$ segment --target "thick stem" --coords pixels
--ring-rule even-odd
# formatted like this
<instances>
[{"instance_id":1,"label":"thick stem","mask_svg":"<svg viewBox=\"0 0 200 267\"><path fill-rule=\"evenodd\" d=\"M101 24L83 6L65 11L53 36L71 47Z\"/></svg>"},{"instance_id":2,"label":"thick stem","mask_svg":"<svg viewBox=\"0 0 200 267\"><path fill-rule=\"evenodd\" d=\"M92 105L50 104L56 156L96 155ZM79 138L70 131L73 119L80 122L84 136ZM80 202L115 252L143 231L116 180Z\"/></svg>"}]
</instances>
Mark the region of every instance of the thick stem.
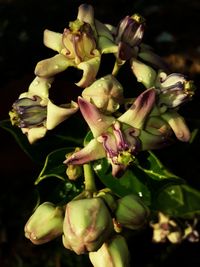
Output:
<instances>
[{"instance_id":1,"label":"thick stem","mask_svg":"<svg viewBox=\"0 0 200 267\"><path fill-rule=\"evenodd\" d=\"M94 179L94 174L90 164L84 164L83 166L84 172L85 186L85 190L91 191L94 192L96 191L96 187Z\"/></svg>"}]
</instances>

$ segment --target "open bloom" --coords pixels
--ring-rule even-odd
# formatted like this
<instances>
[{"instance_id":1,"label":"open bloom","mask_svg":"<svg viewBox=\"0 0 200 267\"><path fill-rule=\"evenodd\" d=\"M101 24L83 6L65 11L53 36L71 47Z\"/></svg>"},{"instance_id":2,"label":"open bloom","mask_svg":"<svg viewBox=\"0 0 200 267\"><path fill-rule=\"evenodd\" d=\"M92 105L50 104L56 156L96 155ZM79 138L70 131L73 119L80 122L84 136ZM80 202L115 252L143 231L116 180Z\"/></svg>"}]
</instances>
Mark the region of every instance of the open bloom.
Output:
<instances>
[{"instance_id":1,"label":"open bloom","mask_svg":"<svg viewBox=\"0 0 200 267\"><path fill-rule=\"evenodd\" d=\"M158 222L156 223L152 223L151 226L153 229L153 241L157 243L162 243L167 241L168 240L172 243L180 243L182 240L182 233L181 229L175 221L171 219L166 215L162 214L164 213L159 212L158 217Z\"/></svg>"},{"instance_id":2,"label":"open bloom","mask_svg":"<svg viewBox=\"0 0 200 267\"><path fill-rule=\"evenodd\" d=\"M193 84L192 81L188 81L185 76L179 73L173 73L169 75L162 71L161 70L158 74L155 86L159 95L158 102L158 106L163 110L163 106L167 108L176 108L183 104L191 99L194 93L194 89L195 89Z\"/></svg>"},{"instance_id":3,"label":"open bloom","mask_svg":"<svg viewBox=\"0 0 200 267\"><path fill-rule=\"evenodd\" d=\"M83 4L79 6L77 18L75 21L69 23L69 28L64 29L64 33L59 33L51 31L46 29L44 32L44 43L47 47L52 49L58 52L58 54L51 58L42 60L36 65L35 72L36 75L42 77L51 77L65 70L69 67L74 67L79 69L83 71L82 79L76 84L81 87L86 87L90 85L95 79L100 65L101 55L106 49L110 44L108 40L108 37L112 39L112 37L108 30L103 24L98 21L94 20L94 11L92 5Z\"/></svg>"},{"instance_id":4,"label":"open bloom","mask_svg":"<svg viewBox=\"0 0 200 267\"><path fill-rule=\"evenodd\" d=\"M93 160L96 160L107 156L112 166L112 174L115 176L119 176L134 159L140 149L141 145L139 137L140 129L142 129L147 116L151 110L155 99L155 92L152 88L140 94L132 105L126 112L116 119L115 117L105 115L101 113L97 107L85 100L79 97L78 103L83 116L92 131L94 138L81 150L75 153L66 159L63 163L70 164L83 164Z\"/></svg>"},{"instance_id":5,"label":"open bloom","mask_svg":"<svg viewBox=\"0 0 200 267\"><path fill-rule=\"evenodd\" d=\"M78 104L72 101L71 104L65 104L58 106L53 103L48 97L48 92L51 86L53 80L50 78L46 78L36 77L30 85L28 91L24 93L22 93L12 106L12 109L9 113L12 124L18 126L27 137L30 143L33 143L37 140L45 136L46 132L54 128L78 110Z\"/></svg>"}]
</instances>

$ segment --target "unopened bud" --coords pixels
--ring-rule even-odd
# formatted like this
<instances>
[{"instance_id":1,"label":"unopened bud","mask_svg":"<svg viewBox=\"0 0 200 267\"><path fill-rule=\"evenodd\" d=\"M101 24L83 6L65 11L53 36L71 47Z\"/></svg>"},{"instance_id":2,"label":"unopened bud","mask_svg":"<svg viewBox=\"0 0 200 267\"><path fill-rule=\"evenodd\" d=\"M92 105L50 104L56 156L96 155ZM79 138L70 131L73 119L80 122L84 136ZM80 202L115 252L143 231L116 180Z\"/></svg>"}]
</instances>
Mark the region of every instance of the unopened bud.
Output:
<instances>
[{"instance_id":1,"label":"unopened bud","mask_svg":"<svg viewBox=\"0 0 200 267\"><path fill-rule=\"evenodd\" d=\"M63 238L63 244L67 249L71 249L78 255L89 251L96 251L107 239L113 231L113 225L111 216L104 202L101 198L92 198L86 199L74 200L68 203L66 207L65 219L64 220L63 229L64 233Z\"/></svg>"},{"instance_id":2,"label":"unopened bud","mask_svg":"<svg viewBox=\"0 0 200 267\"><path fill-rule=\"evenodd\" d=\"M135 230L143 226L147 221L148 216L149 214L149 210L148 208L142 201L138 196L132 194L124 197L118 200L118 206L115 212L116 220L124 227Z\"/></svg>"},{"instance_id":3,"label":"unopened bud","mask_svg":"<svg viewBox=\"0 0 200 267\"><path fill-rule=\"evenodd\" d=\"M29 219L24 228L26 237L31 240L32 243L37 244L42 244L50 241L58 236L62 234L63 222L63 212L62 208L58 207L57 207L53 204L49 202L45 202L38 207Z\"/></svg>"},{"instance_id":4,"label":"unopened bud","mask_svg":"<svg viewBox=\"0 0 200 267\"><path fill-rule=\"evenodd\" d=\"M94 252L90 252L89 255L90 260L94 267L127 267L131 266L129 261L130 257L128 247L126 241L124 237L120 235L115 235L117 236L112 237L109 241L105 242L98 251Z\"/></svg>"}]
</instances>

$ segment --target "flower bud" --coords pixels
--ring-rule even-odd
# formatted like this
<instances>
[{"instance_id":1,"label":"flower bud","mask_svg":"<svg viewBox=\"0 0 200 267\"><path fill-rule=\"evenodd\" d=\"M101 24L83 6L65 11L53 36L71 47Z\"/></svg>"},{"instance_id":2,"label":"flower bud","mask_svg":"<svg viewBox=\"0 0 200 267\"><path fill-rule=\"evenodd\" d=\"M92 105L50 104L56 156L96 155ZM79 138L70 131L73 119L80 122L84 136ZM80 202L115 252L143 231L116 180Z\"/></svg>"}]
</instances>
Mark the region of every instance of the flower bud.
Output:
<instances>
[{"instance_id":1,"label":"flower bud","mask_svg":"<svg viewBox=\"0 0 200 267\"><path fill-rule=\"evenodd\" d=\"M132 194L124 197L118 200L118 207L115 212L116 218L116 219L121 225L125 227L133 230L137 229L141 227L146 223L148 215L149 215L149 210L138 196Z\"/></svg>"},{"instance_id":2,"label":"flower bud","mask_svg":"<svg viewBox=\"0 0 200 267\"><path fill-rule=\"evenodd\" d=\"M101 198L92 198L86 199L76 200L69 202L66 207L66 211L64 220L63 229L64 234L63 237L63 245L68 249L72 249L77 255L84 253L88 251L95 251L101 247L101 246L107 239L113 230L113 225L111 216L104 202Z\"/></svg>"},{"instance_id":3,"label":"flower bud","mask_svg":"<svg viewBox=\"0 0 200 267\"><path fill-rule=\"evenodd\" d=\"M129 261L130 257L128 247L126 241L124 237L120 235L113 236L110 240L103 244L99 250L95 252L90 252L89 255L90 260L94 267L129 267L130 265Z\"/></svg>"},{"instance_id":4,"label":"flower bud","mask_svg":"<svg viewBox=\"0 0 200 267\"><path fill-rule=\"evenodd\" d=\"M62 234L63 222L63 211L61 208L57 207L52 203L48 202L45 202L38 207L33 214L29 219L25 226L24 231L25 229L25 237L26 237L31 240L31 242L37 245L38 244L42 244L50 241L58 236Z\"/></svg>"},{"instance_id":5,"label":"flower bud","mask_svg":"<svg viewBox=\"0 0 200 267\"><path fill-rule=\"evenodd\" d=\"M123 88L121 84L117 81L115 77L111 75L107 75L107 76L101 78L95 81L93 84L83 90L82 94L83 98L91 102L98 108L105 112L109 113L113 113L114 112L119 108L123 98Z\"/></svg>"}]
</instances>

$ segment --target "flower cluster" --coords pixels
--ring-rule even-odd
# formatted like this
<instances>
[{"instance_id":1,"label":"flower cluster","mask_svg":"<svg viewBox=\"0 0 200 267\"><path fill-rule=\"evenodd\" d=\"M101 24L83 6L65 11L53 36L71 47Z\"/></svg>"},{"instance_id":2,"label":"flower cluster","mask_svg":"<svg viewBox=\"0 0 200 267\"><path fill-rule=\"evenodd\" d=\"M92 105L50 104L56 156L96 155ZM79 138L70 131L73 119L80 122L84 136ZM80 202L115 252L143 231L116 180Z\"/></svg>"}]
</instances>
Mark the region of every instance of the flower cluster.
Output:
<instances>
[{"instance_id":1,"label":"flower cluster","mask_svg":"<svg viewBox=\"0 0 200 267\"><path fill-rule=\"evenodd\" d=\"M31 144L44 137L48 130L52 130L79 110L90 131L91 138L80 147L67 154L63 162L66 166L66 172L70 180L76 180L82 173L81 166L86 166L100 159L106 159L112 169L112 176L119 178L132 166L137 163L138 154L150 150L159 149L171 144L176 140L189 142L191 134L185 120L179 113L179 107L191 99L194 93L194 83L179 73L171 73L163 60L147 45L142 42L146 23L144 18L138 14L124 17L117 26L105 24L96 19L92 5L82 4L78 10L77 18L73 21L60 33L49 30L44 30L44 45L56 52L55 56L39 61L35 68L35 77L26 92L22 93L14 103L9 114L12 124L18 126L27 136L28 140ZM123 228L136 230L146 225L149 218L150 211L139 196L130 194L120 198L115 196L111 193L96 190L94 186L90 188L85 184L85 191L79 196L62 206L57 206L47 201L38 207L25 226L25 235L35 244L42 244L62 235L63 246L73 251L77 254L89 253L89 258L95 267L102 266L129 266L129 253L126 241L121 233ZM56 105L50 97L49 91L58 73L64 72L69 67L75 68L82 71L82 77L76 84L81 92L76 101ZM154 241L172 240L171 228L176 239L183 239L175 222L160 215L160 222L151 225L154 229ZM118 79L118 74L124 68L125 63L129 64L132 73L142 89L137 95L132 87L128 88L122 85ZM102 77L98 76L103 54L112 54L115 60L112 72ZM133 96L127 99L124 94L126 90ZM167 225L167 229L164 229L163 225ZM70 94L66 90L66 95Z\"/></svg>"}]
</instances>

